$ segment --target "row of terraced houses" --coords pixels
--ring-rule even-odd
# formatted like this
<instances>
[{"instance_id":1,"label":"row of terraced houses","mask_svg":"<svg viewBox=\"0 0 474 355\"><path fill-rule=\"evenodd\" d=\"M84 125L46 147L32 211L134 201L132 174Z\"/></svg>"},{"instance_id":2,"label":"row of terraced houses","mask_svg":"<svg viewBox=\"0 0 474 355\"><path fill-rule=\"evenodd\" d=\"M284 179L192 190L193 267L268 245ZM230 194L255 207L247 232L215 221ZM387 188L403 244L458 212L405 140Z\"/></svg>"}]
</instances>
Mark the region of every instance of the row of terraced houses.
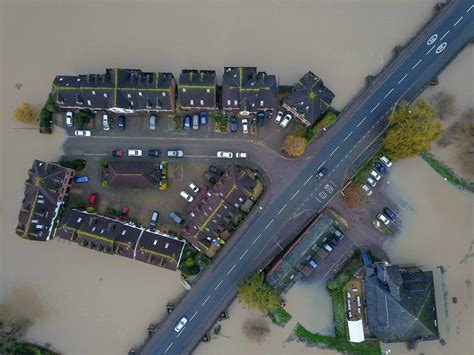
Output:
<instances>
[{"instance_id":1,"label":"row of terraced houses","mask_svg":"<svg viewBox=\"0 0 474 355\"><path fill-rule=\"evenodd\" d=\"M215 110L219 108L225 111L237 112L243 116L255 114L259 111L274 110L280 103L278 98L279 90L277 76L259 70L255 67L225 67L222 82L222 91L218 98L217 74L213 70L182 70L177 83L172 73L164 72L144 72L138 69L107 69L104 74L90 74L69 76L65 75L56 76L53 83L53 93L57 106L66 109L107 110L113 112L127 113L140 112L174 112L177 108L181 110ZM281 103L284 108L289 111L305 126L311 126L329 108L335 96L314 73L308 72L294 85L291 92Z\"/></svg>"}]
</instances>

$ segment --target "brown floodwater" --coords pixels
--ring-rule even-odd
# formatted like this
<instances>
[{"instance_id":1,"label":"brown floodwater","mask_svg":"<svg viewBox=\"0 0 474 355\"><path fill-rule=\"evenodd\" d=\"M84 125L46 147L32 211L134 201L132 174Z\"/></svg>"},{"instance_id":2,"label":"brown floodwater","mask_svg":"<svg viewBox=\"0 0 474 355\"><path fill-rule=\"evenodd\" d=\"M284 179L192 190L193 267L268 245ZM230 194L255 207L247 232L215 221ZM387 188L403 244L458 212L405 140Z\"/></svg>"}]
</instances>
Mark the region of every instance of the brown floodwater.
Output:
<instances>
[{"instance_id":1,"label":"brown floodwater","mask_svg":"<svg viewBox=\"0 0 474 355\"><path fill-rule=\"evenodd\" d=\"M216 69L220 76L225 65L257 65L260 70L278 74L281 84L293 84L307 69L317 73L336 94L334 105L341 109L363 85L365 76L376 72L390 59L392 47L407 40L429 16L435 0L359 1L268 1L141 1L28 1L0 0L0 170L0 303L4 304L17 316L28 316L33 322L25 337L40 343L50 342L59 351L69 354L123 354L144 338L147 325L163 316L165 303L182 292L178 274L123 258L113 257L54 240L48 243L37 243L20 240L14 232L27 171L33 158L55 160L60 156L65 134L58 128L50 137L12 122L10 116L21 100L26 100L38 107L45 101L55 74L99 73L114 66L169 71L177 75L182 68ZM280 353L318 352L296 343L283 343L298 320L312 329L323 332L329 331L330 315L327 296L309 286L296 286L290 293L288 306L295 317L286 328L272 327L271 338L261 345L254 345L244 340L240 327L247 314L237 303L231 307L232 317L223 329L227 336L198 348L197 353L215 352ZM397 258L397 250L412 252L399 256L429 266L445 265L448 271L445 275L450 294L456 295L460 301L455 305L449 304L450 336L443 335L450 347L459 338L459 349L469 349L463 336L468 333L468 313L461 307L471 307L471 294L465 283L469 275L457 278L458 273L472 265L471 259L460 265L458 259L468 252L464 241L439 262L429 264L431 252L425 247L415 254L401 242L423 236L400 236L400 245L393 246L393 257ZM466 197L442 182L429 196L434 199L443 191L448 191L439 203L451 207L445 211L430 209L428 223L442 222L437 213L461 211L473 206L462 202ZM439 255L448 244L472 234L472 228L459 212L445 223L453 226L440 241ZM428 169L420 181L417 175L405 183L422 192L424 183L438 177ZM456 317L463 319L459 337L456 332ZM413 197L427 198L415 190ZM402 174L408 167L396 168ZM445 229L429 226L435 232Z\"/></svg>"}]
</instances>

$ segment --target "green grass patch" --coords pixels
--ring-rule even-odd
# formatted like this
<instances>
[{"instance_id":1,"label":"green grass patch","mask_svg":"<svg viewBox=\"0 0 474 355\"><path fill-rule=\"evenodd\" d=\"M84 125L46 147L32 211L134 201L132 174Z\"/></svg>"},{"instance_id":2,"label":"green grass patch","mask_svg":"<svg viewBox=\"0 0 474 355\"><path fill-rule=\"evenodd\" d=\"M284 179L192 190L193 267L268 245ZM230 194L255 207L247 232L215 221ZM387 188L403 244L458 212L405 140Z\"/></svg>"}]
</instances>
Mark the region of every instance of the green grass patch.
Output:
<instances>
[{"instance_id":1,"label":"green grass patch","mask_svg":"<svg viewBox=\"0 0 474 355\"><path fill-rule=\"evenodd\" d=\"M305 134L305 138L308 140L312 140L313 138L317 138L321 133L322 132L337 122L337 114L332 111L328 111L323 117L323 118L316 123L311 127L306 130Z\"/></svg>"},{"instance_id":2,"label":"green grass patch","mask_svg":"<svg viewBox=\"0 0 474 355\"><path fill-rule=\"evenodd\" d=\"M274 310L268 312L268 315L272 322L277 325L283 327L292 319L292 315L287 312L283 307L279 306Z\"/></svg>"},{"instance_id":3,"label":"green grass patch","mask_svg":"<svg viewBox=\"0 0 474 355\"><path fill-rule=\"evenodd\" d=\"M462 190L467 190L474 193L474 182L461 178L456 175L453 170L443 163L438 160L432 155L428 153L424 153L420 155L435 171L454 186Z\"/></svg>"},{"instance_id":4,"label":"green grass patch","mask_svg":"<svg viewBox=\"0 0 474 355\"><path fill-rule=\"evenodd\" d=\"M374 164L378 161L379 156L383 155L382 154L381 150L377 150L366 162L365 165L364 165L358 170L353 179L358 182L362 184L365 184L369 175L370 170L373 169Z\"/></svg>"}]
</instances>

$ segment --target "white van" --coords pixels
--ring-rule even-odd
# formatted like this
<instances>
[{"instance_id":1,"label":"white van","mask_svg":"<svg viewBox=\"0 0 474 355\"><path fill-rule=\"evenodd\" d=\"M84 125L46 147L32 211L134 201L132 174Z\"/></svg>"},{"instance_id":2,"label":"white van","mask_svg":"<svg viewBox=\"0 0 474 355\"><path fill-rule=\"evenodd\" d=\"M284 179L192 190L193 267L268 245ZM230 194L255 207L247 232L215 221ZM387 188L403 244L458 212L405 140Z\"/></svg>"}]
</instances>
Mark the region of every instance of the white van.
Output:
<instances>
[{"instance_id":1,"label":"white van","mask_svg":"<svg viewBox=\"0 0 474 355\"><path fill-rule=\"evenodd\" d=\"M247 158L247 153L245 152L236 152L235 155L236 158L245 158L243 159Z\"/></svg>"},{"instance_id":2,"label":"white van","mask_svg":"<svg viewBox=\"0 0 474 355\"><path fill-rule=\"evenodd\" d=\"M134 156L139 157L143 155L143 151L139 149L129 149L128 152L128 156Z\"/></svg>"},{"instance_id":3,"label":"white van","mask_svg":"<svg viewBox=\"0 0 474 355\"><path fill-rule=\"evenodd\" d=\"M110 127L108 115L109 114L105 113L103 115L103 121L102 119L103 125L103 129L106 131L110 130Z\"/></svg>"}]
</instances>

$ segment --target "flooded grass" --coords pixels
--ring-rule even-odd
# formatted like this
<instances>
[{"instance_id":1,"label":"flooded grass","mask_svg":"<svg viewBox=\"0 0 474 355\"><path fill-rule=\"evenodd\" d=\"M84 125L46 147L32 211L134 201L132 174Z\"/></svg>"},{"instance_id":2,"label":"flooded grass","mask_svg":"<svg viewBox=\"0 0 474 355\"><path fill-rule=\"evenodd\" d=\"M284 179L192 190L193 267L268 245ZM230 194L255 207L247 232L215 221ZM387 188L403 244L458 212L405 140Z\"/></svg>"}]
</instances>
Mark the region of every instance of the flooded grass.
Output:
<instances>
[{"instance_id":1,"label":"flooded grass","mask_svg":"<svg viewBox=\"0 0 474 355\"><path fill-rule=\"evenodd\" d=\"M445 164L438 160L431 154L426 153L421 155L422 158L440 175L447 181L448 181L454 186L458 188L468 190L466 191L474 192L474 182L458 177L454 171L449 167Z\"/></svg>"},{"instance_id":2,"label":"flooded grass","mask_svg":"<svg viewBox=\"0 0 474 355\"><path fill-rule=\"evenodd\" d=\"M274 310L268 312L268 315L272 322L277 325L283 327L292 319L292 315L287 312L283 307L279 306Z\"/></svg>"}]
</instances>

